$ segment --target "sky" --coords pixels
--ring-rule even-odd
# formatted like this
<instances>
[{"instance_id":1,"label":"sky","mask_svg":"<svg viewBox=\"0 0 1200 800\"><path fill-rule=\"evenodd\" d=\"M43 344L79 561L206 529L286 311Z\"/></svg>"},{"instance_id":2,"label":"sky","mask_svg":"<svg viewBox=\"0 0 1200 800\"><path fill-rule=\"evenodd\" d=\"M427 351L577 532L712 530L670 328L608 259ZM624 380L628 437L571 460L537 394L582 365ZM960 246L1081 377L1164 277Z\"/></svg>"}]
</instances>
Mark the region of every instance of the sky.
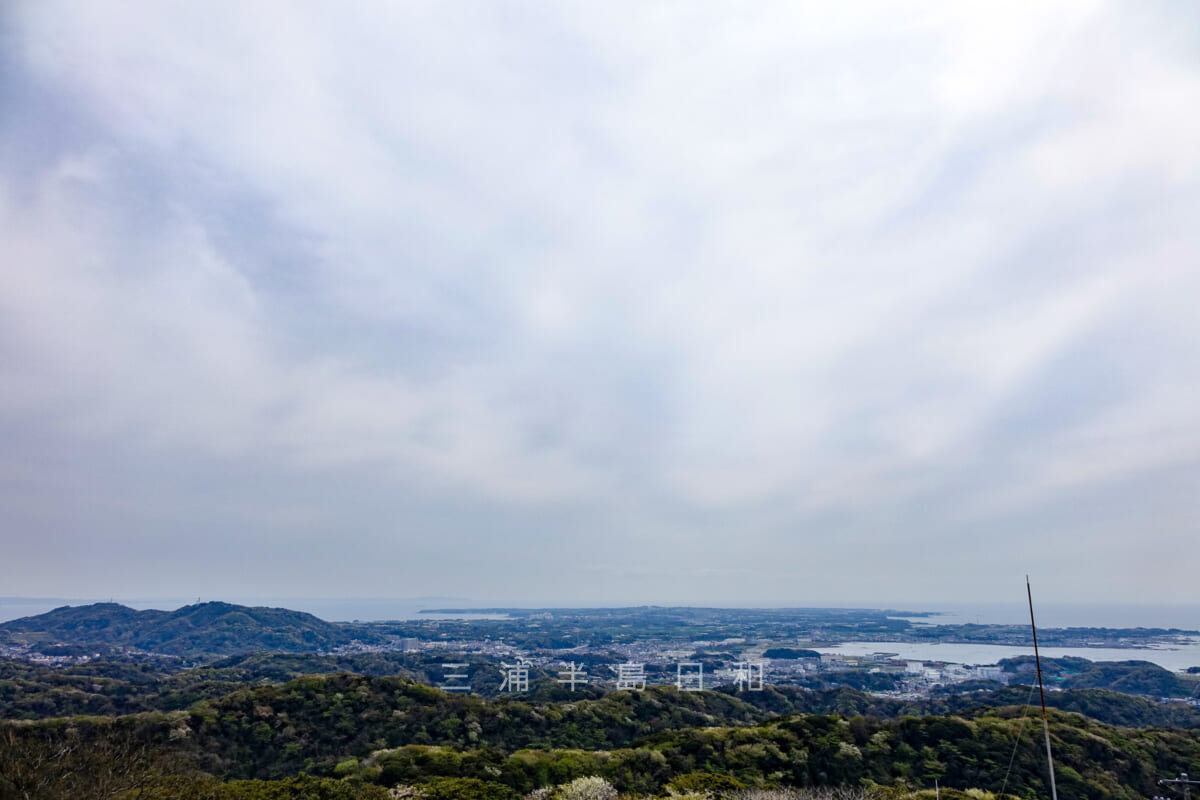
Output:
<instances>
[{"instance_id":1,"label":"sky","mask_svg":"<svg viewBox=\"0 0 1200 800\"><path fill-rule=\"evenodd\" d=\"M460 597L478 604L862 606L1022 600L1026 573L1047 602L1200 603L1200 9L1186 0L990 2L311 2L14 2L0 4L0 596Z\"/></svg>"}]
</instances>

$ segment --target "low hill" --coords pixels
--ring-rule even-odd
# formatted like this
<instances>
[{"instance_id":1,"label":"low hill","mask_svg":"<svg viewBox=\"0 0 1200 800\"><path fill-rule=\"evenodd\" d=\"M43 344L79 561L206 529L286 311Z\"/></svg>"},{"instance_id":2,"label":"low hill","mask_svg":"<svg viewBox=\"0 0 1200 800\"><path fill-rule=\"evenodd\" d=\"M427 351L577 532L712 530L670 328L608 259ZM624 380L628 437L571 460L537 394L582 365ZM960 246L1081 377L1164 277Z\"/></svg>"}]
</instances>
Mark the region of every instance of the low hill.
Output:
<instances>
[{"instance_id":1,"label":"low hill","mask_svg":"<svg viewBox=\"0 0 1200 800\"><path fill-rule=\"evenodd\" d=\"M1191 697L1197 692L1195 680L1184 679L1167 669L1148 661L1134 660L1115 662L1097 662L1075 657L1041 659L1043 675L1065 689L1105 689L1129 694L1153 697ZM1016 674L1017 679L1028 682L1034 680L1034 659L1028 655L1002 660L999 664L1008 672Z\"/></svg>"},{"instance_id":2,"label":"low hill","mask_svg":"<svg viewBox=\"0 0 1200 800\"><path fill-rule=\"evenodd\" d=\"M279 608L249 607L220 602L210 602L185 606L174 611L137 610L115 603L60 607L49 612L0 624L0 640L28 644L39 653L67 647L75 651L110 653L133 650L188 657L234 654L255 651L310 652L344 644L351 638L346 629L306 613Z\"/></svg>"},{"instance_id":3,"label":"low hill","mask_svg":"<svg viewBox=\"0 0 1200 800\"><path fill-rule=\"evenodd\" d=\"M366 755L375 749L413 744L446 744L462 747L603 749L626 746L641 737L679 728L757 724L767 715L739 699L714 692L681 692L672 687L652 686L643 691L619 691L600 698L568 702L505 699L487 700L475 696L450 694L409 679L338 674L304 677L278 685L244 689L215 700L198 703L189 710L190 739L214 759L204 764L205 769L226 776L272 778L314 768L332 754Z\"/></svg>"},{"instance_id":4,"label":"low hill","mask_svg":"<svg viewBox=\"0 0 1200 800\"><path fill-rule=\"evenodd\" d=\"M972 716L906 716L886 720L865 716L790 714L756 721L757 712L736 699L713 692L688 693L662 687L561 704L453 696L405 679L337 675L300 678L282 685L241 690L218 700L199 702L187 712L15 723L0 721L0 780L22 774L21 785L69 770L95 783L113 767L161 774L197 770L219 779L255 777L280 779L301 772L389 786L396 783L432 785L444 779L496 785L486 797L519 797L535 788L599 774L622 791L661 794L666 783L696 773L718 773L750 786L882 786L905 790L939 781L941 787L975 788L1022 797L1047 796L1044 752L1037 738L1038 716L1033 709L1003 708ZM1139 800L1157 789L1157 778L1187 770L1200 759L1200 742L1191 731L1114 727L1052 709L1049 723L1058 773L1058 794L1064 800ZM282 792L254 797L296 797Z\"/></svg>"},{"instance_id":5,"label":"low hill","mask_svg":"<svg viewBox=\"0 0 1200 800\"><path fill-rule=\"evenodd\" d=\"M443 675L440 656L420 653L361 653L337 656L279 652L238 654L186 670L182 662L169 657L111 661L99 660L58 668L24 661L0 659L0 718L33 720L82 714L111 716L141 712L183 710L200 700L215 700L242 689L282 683L306 675L350 673L376 678L403 677L435 685ZM746 720L745 708L752 705L759 721L776 714L803 713L858 715L892 718L908 715L958 715L974 717L992 707L1023 706L1038 702L1027 685L964 693L949 692L915 700L873 695L848 687L812 691L798 687L770 686L759 692L737 692L727 687L718 692L741 700L732 710L735 719ZM1048 692L1047 705L1114 725L1138 727L1150 726L1200 729L1200 707L1178 702L1158 702L1101 688ZM556 702L587 705L607 694L594 686L572 693L549 678L532 681L532 692L518 698L526 702ZM487 664L476 664L476 692L496 686ZM726 725L733 720L721 717L716 721Z\"/></svg>"},{"instance_id":6,"label":"low hill","mask_svg":"<svg viewBox=\"0 0 1200 800\"><path fill-rule=\"evenodd\" d=\"M806 649L784 648L769 648L763 654L763 658L770 659L819 659L821 654L817 651Z\"/></svg>"}]
</instances>

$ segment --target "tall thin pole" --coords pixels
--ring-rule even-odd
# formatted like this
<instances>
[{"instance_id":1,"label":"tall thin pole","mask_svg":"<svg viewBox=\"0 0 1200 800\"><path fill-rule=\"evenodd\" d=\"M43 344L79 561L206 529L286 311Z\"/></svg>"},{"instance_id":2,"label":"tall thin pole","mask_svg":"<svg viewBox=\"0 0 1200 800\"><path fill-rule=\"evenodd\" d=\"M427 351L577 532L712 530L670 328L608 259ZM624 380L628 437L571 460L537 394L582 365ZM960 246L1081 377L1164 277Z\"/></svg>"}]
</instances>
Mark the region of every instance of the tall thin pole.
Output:
<instances>
[{"instance_id":1,"label":"tall thin pole","mask_svg":"<svg viewBox=\"0 0 1200 800\"><path fill-rule=\"evenodd\" d=\"M1040 660L1029 579L1027 574L1026 580L1034 647L1035 651L1035 662L1041 701L1046 750L1049 768L1050 782L1052 794L1052 800L1057 800L1056 784L1051 749L1048 722Z\"/></svg>"}]
</instances>

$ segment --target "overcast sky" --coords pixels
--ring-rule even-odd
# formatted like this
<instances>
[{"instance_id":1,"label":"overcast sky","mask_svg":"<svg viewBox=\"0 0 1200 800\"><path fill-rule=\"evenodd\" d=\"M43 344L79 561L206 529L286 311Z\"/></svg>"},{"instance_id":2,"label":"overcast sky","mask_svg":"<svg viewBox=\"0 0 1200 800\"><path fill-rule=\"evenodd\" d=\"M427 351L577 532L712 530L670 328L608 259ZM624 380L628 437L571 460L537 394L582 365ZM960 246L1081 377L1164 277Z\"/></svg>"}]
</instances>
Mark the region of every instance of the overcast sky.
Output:
<instances>
[{"instance_id":1,"label":"overcast sky","mask_svg":"<svg viewBox=\"0 0 1200 800\"><path fill-rule=\"evenodd\" d=\"M461 596L481 603L862 605L1020 600L1027 571L1046 601L1200 602L1200 9L1193 2L644 2L68 2L15 0L0 11L0 596Z\"/></svg>"}]
</instances>

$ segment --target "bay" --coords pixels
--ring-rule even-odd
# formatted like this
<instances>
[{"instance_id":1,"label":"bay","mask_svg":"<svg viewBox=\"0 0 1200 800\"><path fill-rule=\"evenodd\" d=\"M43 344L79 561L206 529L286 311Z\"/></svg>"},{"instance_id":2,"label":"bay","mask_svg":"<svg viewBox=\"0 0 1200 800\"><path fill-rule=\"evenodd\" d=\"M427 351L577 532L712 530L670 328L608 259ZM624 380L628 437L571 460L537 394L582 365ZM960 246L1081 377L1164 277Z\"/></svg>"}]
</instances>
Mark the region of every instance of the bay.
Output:
<instances>
[{"instance_id":1,"label":"bay","mask_svg":"<svg viewBox=\"0 0 1200 800\"><path fill-rule=\"evenodd\" d=\"M1002 659L1034 654L1032 646L936 643L871 642L846 642L836 646L810 648L822 653L860 656L875 653L895 653L901 660L932 661L969 665L986 665L995 664ZM1200 638L1194 638L1186 642L1141 648L1040 647L1041 656L1057 658L1072 656L1097 661L1120 661L1137 660L1148 661L1173 671L1180 672L1192 666L1200 666Z\"/></svg>"}]
</instances>

